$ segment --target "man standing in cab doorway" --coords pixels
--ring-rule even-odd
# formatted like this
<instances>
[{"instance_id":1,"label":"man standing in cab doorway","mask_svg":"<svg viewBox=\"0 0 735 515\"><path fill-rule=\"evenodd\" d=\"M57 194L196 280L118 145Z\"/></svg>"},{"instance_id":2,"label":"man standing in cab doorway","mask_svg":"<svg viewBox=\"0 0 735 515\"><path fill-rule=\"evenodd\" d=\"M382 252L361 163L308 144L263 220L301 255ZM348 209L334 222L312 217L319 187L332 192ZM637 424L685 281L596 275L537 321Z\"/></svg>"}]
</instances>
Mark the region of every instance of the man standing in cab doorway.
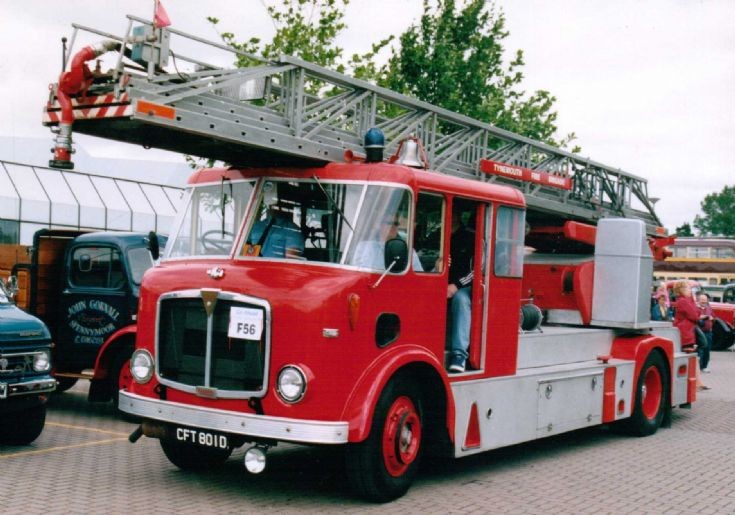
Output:
<instances>
[{"instance_id":1,"label":"man standing in cab doorway","mask_svg":"<svg viewBox=\"0 0 735 515\"><path fill-rule=\"evenodd\" d=\"M452 213L452 229L450 242L449 281L447 289L447 296L451 305L452 327L451 334L449 371L453 373L460 373L465 371L470 340L470 336L474 249L475 234L463 224L462 217L463 212L460 206L454 203Z\"/></svg>"}]
</instances>

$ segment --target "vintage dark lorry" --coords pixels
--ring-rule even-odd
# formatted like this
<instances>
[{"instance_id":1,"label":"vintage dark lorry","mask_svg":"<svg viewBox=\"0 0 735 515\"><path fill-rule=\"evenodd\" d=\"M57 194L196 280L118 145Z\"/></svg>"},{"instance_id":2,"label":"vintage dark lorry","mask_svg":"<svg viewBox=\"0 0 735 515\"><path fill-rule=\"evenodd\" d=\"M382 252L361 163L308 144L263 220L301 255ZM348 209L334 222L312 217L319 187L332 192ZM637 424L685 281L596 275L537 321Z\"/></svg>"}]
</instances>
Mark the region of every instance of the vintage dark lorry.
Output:
<instances>
[{"instance_id":1,"label":"vintage dark lorry","mask_svg":"<svg viewBox=\"0 0 735 515\"><path fill-rule=\"evenodd\" d=\"M143 273L154 264L147 233L117 232L87 232L74 230L42 229L35 233L32 246L0 244L0 275L16 277L16 305L44 321L53 336L53 375L58 382L58 391L68 390L80 379L90 379L89 401L117 401L118 387L126 385L130 378L127 364L134 346L139 289Z\"/></svg>"},{"instance_id":2,"label":"vintage dark lorry","mask_svg":"<svg viewBox=\"0 0 735 515\"><path fill-rule=\"evenodd\" d=\"M56 382L51 375L51 336L49 330L42 321L16 307L12 300L12 295L4 283L0 281L0 444L23 445L34 441L41 433L45 424L47 394L55 390Z\"/></svg>"}]
</instances>

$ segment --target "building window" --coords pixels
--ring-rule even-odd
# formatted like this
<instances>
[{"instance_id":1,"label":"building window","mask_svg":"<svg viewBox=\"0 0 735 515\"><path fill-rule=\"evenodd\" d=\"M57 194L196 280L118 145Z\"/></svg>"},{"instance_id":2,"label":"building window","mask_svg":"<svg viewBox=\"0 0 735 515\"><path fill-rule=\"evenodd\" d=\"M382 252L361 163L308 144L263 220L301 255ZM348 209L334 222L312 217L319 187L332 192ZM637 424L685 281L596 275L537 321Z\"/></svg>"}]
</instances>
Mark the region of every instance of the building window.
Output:
<instances>
[{"instance_id":1,"label":"building window","mask_svg":"<svg viewBox=\"0 0 735 515\"><path fill-rule=\"evenodd\" d=\"M7 244L18 244L19 240L20 222L16 221L6 220L0 220L0 243Z\"/></svg>"}]
</instances>

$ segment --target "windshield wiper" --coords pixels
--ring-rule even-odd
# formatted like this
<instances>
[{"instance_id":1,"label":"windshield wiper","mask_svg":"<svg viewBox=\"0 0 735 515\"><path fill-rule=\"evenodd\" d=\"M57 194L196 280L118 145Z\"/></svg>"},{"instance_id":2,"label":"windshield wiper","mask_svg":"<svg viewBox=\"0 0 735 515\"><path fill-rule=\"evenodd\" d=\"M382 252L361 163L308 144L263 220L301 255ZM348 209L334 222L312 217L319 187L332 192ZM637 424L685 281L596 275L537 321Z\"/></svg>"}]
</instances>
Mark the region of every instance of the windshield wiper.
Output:
<instances>
[{"instance_id":1,"label":"windshield wiper","mask_svg":"<svg viewBox=\"0 0 735 515\"><path fill-rule=\"evenodd\" d=\"M354 232L354 229L347 218L342 210L329 193L323 186L320 180L316 174L313 174L313 178L329 202L338 213L351 230Z\"/></svg>"}]
</instances>

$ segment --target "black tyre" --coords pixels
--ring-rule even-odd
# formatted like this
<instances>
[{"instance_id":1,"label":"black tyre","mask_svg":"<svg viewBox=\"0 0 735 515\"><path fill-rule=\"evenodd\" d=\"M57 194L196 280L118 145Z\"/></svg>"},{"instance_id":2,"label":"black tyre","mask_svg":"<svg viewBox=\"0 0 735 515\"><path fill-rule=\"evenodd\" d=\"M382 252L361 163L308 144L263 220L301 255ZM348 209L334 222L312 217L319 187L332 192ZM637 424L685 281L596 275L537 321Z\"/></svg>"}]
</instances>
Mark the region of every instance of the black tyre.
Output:
<instances>
[{"instance_id":1,"label":"black tyre","mask_svg":"<svg viewBox=\"0 0 735 515\"><path fill-rule=\"evenodd\" d=\"M720 351L725 350L732 346L734 342L734 333L727 323L721 319L717 318L713 322L713 331L712 335L713 339L712 344L712 350Z\"/></svg>"},{"instance_id":2,"label":"black tyre","mask_svg":"<svg viewBox=\"0 0 735 515\"><path fill-rule=\"evenodd\" d=\"M10 415L4 415L2 424L0 424L0 442L10 445L26 445L36 440L43 430L45 424L46 412L46 406L42 404L23 411L15 412Z\"/></svg>"},{"instance_id":3,"label":"black tyre","mask_svg":"<svg viewBox=\"0 0 735 515\"><path fill-rule=\"evenodd\" d=\"M375 502L386 502L402 496L408 489L412 483L417 471L423 450L423 413L420 394L415 384L404 379L394 378L386 386L380 397L376 407L369 436L362 442L348 445L346 455L347 478L353 490L360 496Z\"/></svg>"},{"instance_id":4,"label":"black tyre","mask_svg":"<svg viewBox=\"0 0 735 515\"><path fill-rule=\"evenodd\" d=\"M69 377L55 377L57 382L57 386L55 392L60 393L64 392L70 389L77 383L78 379Z\"/></svg>"},{"instance_id":5,"label":"black tyre","mask_svg":"<svg viewBox=\"0 0 735 515\"><path fill-rule=\"evenodd\" d=\"M161 439L160 442L162 449L168 460L174 465L183 470L192 471L200 471L210 469L222 464L228 459L232 452L233 448L222 449L206 447L170 440Z\"/></svg>"},{"instance_id":6,"label":"black tyre","mask_svg":"<svg viewBox=\"0 0 735 515\"><path fill-rule=\"evenodd\" d=\"M662 423L668 408L667 404L669 400L669 377L668 365L661 353L654 351L648 355L639 375L636 387L635 403L631 417L626 420L622 421L622 427L626 433L637 436L647 436L655 433Z\"/></svg>"}]
</instances>

